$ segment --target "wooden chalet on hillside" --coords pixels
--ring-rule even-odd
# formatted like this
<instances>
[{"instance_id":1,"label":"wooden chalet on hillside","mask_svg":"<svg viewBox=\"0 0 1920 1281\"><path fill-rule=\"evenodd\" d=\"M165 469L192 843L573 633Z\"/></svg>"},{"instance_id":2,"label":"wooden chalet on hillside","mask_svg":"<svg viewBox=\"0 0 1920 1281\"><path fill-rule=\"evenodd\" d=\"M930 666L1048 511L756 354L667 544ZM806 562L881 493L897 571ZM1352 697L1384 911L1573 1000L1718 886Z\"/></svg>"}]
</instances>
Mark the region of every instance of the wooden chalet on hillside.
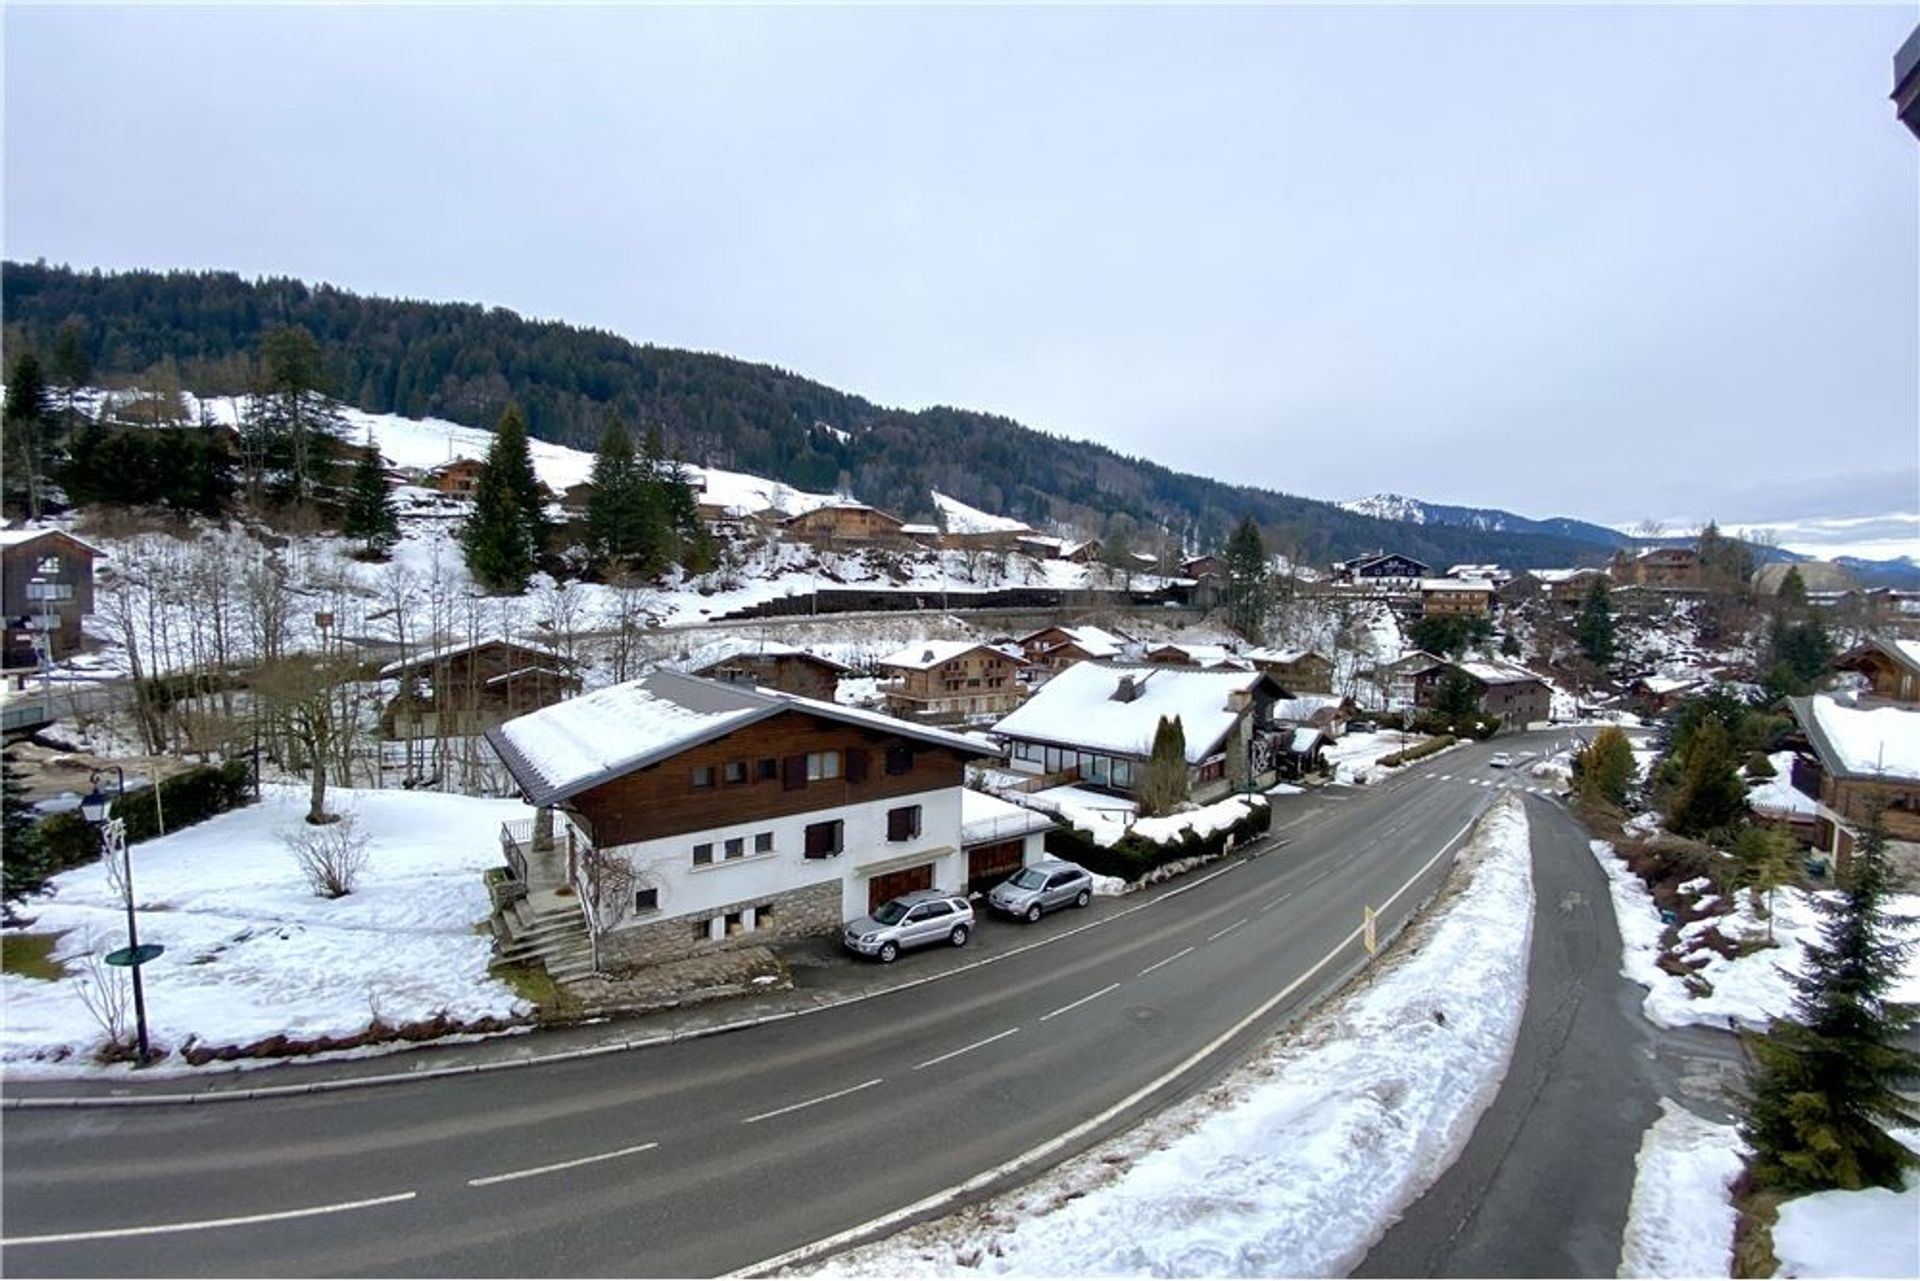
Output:
<instances>
[{"instance_id":1,"label":"wooden chalet on hillside","mask_svg":"<svg viewBox=\"0 0 1920 1281\"><path fill-rule=\"evenodd\" d=\"M916 720L951 719L1003 714L1018 707L1028 692L1017 678L1026 661L1020 651L966 640L931 640L915 643L877 660L876 665L890 676L879 688L892 715Z\"/></svg>"},{"instance_id":2,"label":"wooden chalet on hillside","mask_svg":"<svg viewBox=\"0 0 1920 1281\"><path fill-rule=\"evenodd\" d=\"M781 526L792 537L828 548L881 545L892 546L902 545L907 541L902 531L905 521L892 514L852 500L839 500L784 519Z\"/></svg>"},{"instance_id":3,"label":"wooden chalet on hillside","mask_svg":"<svg viewBox=\"0 0 1920 1281\"><path fill-rule=\"evenodd\" d=\"M44 637L49 645L48 660L57 662L76 653L81 646L83 618L94 609L94 560L104 554L98 547L64 531L43 529L0 529L0 613L4 614L4 662L7 667L33 666L40 661L37 638Z\"/></svg>"},{"instance_id":4,"label":"wooden chalet on hillside","mask_svg":"<svg viewBox=\"0 0 1920 1281\"><path fill-rule=\"evenodd\" d=\"M383 736L395 740L475 736L512 718L556 703L579 691L580 681L559 654L540 646L494 638L473 642L448 644L386 665L377 675L399 681L399 690L381 711L380 725Z\"/></svg>"},{"instance_id":5,"label":"wooden chalet on hillside","mask_svg":"<svg viewBox=\"0 0 1920 1281\"><path fill-rule=\"evenodd\" d=\"M835 697L839 680L851 670L844 664L785 643L740 641L716 657L708 657L691 672L695 676L760 686L806 697L830 701Z\"/></svg>"}]
</instances>

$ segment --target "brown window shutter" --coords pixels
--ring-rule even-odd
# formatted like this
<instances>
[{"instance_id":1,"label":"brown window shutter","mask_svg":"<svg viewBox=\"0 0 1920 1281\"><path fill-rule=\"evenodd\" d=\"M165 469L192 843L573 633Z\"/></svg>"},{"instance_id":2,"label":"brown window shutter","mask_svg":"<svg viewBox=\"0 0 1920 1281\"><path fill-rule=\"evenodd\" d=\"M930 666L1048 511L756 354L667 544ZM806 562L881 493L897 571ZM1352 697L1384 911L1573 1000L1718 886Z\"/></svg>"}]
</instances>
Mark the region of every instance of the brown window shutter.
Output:
<instances>
[{"instance_id":1,"label":"brown window shutter","mask_svg":"<svg viewBox=\"0 0 1920 1281\"><path fill-rule=\"evenodd\" d=\"M807 783L807 757L803 754L785 756L783 760L783 790L794 790L803 789Z\"/></svg>"},{"instance_id":2,"label":"brown window shutter","mask_svg":"<svg viewBox=\"0 0 1920 1281\"><path fill-rule=\"evenodd\" d=\"M849 783L861 783L867 780L869 773L870 754L865 748L848 749L846 760L846 772Z\"/></svg>"}]
</instances>

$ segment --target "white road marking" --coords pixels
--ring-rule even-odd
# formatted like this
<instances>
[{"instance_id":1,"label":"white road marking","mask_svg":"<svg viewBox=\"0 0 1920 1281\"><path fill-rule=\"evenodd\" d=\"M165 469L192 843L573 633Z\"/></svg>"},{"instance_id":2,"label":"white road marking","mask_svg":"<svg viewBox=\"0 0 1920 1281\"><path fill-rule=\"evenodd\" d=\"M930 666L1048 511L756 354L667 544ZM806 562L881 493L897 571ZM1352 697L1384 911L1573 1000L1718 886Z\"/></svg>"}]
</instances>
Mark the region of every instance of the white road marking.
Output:
<instances>
[{"instance_id":1,"label":"white road marking","mask_svg":"<svg viewBox=\"0 0 1920 1281\"><path fill-rule=\"evenodd\" d=\"M1440 781L1452 781L1453 777L1451 774L1445 774L1440 776Z\"/></svg>"},{"instance_id":2,"label":"white road marking","mask_svg":"<svg viewBox=\"0 0 1920 1281\"><path fill-rule=\"evenodd\" d=\"M915 1066L912 1070L918 1070L941 1063L1015 1034L1020 1029L1016 1027L974 1043L928 1060Z\"/></svg>"},{"instance_id":3,"label":"white road marking","mask_svg":"<svg viewBox=\"0 0 1920 1281\"><path fill-rule=\"evenodd\" d=\"M283 1211L219 1219L0 1239L0 1246L7 1247L78 1242L227 1228L339 1213L408 1201L417 1197L415 1190L383 1197Z\"/></svg>"},{"instance_id":4,"label":"white road marking","mask_svg":"<svg viewBox=\"0 0 1920 1281\"><path fill-rule=\"evenodd\" d=\"M1117 989L1120 985L1115 983L1069 1004L1058 1008L1041 1017L1040 1021L1044 1022L1056 1016L1070 1011L1109 993Z\"/></svg>"},{"instance_id":5,"label":"white road marking","mask_svg":"<svg viewBox=\"0 0 1920 1281\"><path fill-rule=\"evenodd\" d=\"M617 1150L548 1165L466 1180L469 1187L481 1187L556 1172L641 1153L658 1147L658 1142L650 1142Z\"/></svg>"},{"instance_id":6,"label":"white road marking","mask_svg":"<svg viewBox=\"0 0 1920 1281\"><path fill-rule=\"evenodd\" d=\"M1242 919L1209 936L1207 940L1209 942L1216 941L1247 923L1247 917Z\"/></svg>"},{"instance_id":7,"label":"white road marking","mask_svg":"<svg viewBox=\"0 0 1920 1281\"><path fill-rule=\"evenodd\" d=\"M1157 962L1138 972L1137 977L1142 977L1160 968L1193 952L1196 947L1190 946Z\"/></svg>"},{"instance_id":8,"label":"white road marking","mask_svg":"<svg viewBox=\"0 0 1920 1281\"><path fill-rule=\"evenodd\" d=\"M1262 906L1260 911L1264 912L1293 897L1293 893L1289 892L1281 895Z\"/></svg>"},{"instance_id":9,"label":"white road marking","mask_svg":"<svg viewBox=\"0 0 1920 1281\"><path fill-rule=\"evenodd\" d=\"M726 1274L729 1278L763 1276L828 1253L957 1202L1041 1162L1120 1117L1219 1052L1226 1045L1263 1018L1361 938L1364 926L1357 926L1316 963L1228 1029L1165 1072L1092 1118L970 1179L861 1224ZM1432 857L1380 905L1382 911L1421 880L1472 826L1476 817L1446 841Z\"/></svg>"},{"instance_id":10,"label":"white road marking","mask_svg":"<svg viewBox=\"0 0 1920 1281\"><path fill-rule=\"evenodd\" d=\"M749 1124L787 1114L795 1111L850 1095L882 1083L883 1078L875 1078L859 1085L744 1119L742 1124Z\"/></svg>"}]
</instances>

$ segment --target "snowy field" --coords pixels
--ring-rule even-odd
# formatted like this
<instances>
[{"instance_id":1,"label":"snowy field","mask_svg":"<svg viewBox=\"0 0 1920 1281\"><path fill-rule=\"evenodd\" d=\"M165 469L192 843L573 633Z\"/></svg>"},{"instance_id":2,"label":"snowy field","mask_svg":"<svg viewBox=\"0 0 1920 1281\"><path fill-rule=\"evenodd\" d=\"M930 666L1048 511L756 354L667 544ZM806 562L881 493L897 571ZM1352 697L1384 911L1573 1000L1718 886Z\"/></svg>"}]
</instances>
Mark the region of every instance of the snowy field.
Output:
<instances>
[{"instance_id":1,"label":"snowy field","mask_svg":"<svg viewBox=\"0 0 1920 1281\"><path fill-rule=\"evenodd\" d=\"M1533 903L1527 825L1521 803L1509 797L1491 810L1461 854L1455 893L1433 917L1416 925L1356 989L1268 1047L1212 1090L1011 1193L828 1260L817 1275L1329 1276L1351 1268L1385 1229L1456 1157L1504 1076L1523 1010Z\"/></svg>"},{"instance_id":2,"label":"snowy field","mask_svg":"<svg viewBox=\"0 0 1920 1281\"><path fill-rule=\"evenodd\" d=\"M1743 1168L1742 1150L1734 1128L1703 1120L1669 1099L1661 1100L1662 1116L1649 1128L1637 1158L1637 1175L1624 1235L1619 1277L1723 1277L1731 1275L1736 1214L1731 1199L1731 1186Z\"/></svg>"},{"instance_id":3,"label":"snowy field","mask_svg":"<svg viewBox=\"0 0 1920 1281\"><path fill-rule=\"evenodd\" d=\"M270 787L263 802L132 847L141 940L165 945L167 953L144 970L151 1037L155 1047L242 1045L280 1033L309 1038L362 1032L376 1016L394 1025L444 1014L461 1021L526 1012L512 990L486 973L492 940L476 928L490 913L482 870L499 863L498 827L533 813L522 804L418 792L329 790L329 809L353 813L369 840L360 888L339 900L318 899L306 885L280 834L303 827L306 788ZM79 958L125 944L125 914L121 893L98 863L54 877L54 894L22 905L35 933L62 933L53 955L68 962L69 976L53 982L0 974L4 1006L0 1066L8 1077L127 1072L127 1066L99 1067L89 1056L104 1034L81 997L88 970ZM172 1057L149 1071L193 1070Z\"/></svg>"}]
</instances>

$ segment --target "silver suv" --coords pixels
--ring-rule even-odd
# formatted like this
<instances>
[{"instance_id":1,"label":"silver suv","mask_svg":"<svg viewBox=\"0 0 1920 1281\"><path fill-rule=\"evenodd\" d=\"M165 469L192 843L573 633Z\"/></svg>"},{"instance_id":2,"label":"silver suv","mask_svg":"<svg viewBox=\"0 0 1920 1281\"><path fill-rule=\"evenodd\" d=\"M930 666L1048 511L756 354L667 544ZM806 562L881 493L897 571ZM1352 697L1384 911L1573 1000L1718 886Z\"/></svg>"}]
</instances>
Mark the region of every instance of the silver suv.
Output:
<instances>
[{"instance_id":1,"label":"silver suv","mask_svg":"<svg viewBox=\"0 0 1920 1281\"><path fill-rule=\"evenodd\" d=\"M1079 907L1086 907L1092 899L1093 884L1091 874L1076 864L1060 860L1043 860L1024 869L994 887L988 896L988 906L1007 914L1035 922L1046 911L1072 904Z\"/></svg>"},{"instance_id":2,"label":"silver suv","mask_svg":"<svg viewBox=\"0 0 1920 1281\"><path fill-rule=\"evenodd\" d=\"M848 922L843 933L843 944L849 950L890 964L904 949L945 941L956 947L964 946L971 934L975 918L973 909L963 896L939 890L921 890L886 901L870 915Z\"/></svg>"}]
</instances>

